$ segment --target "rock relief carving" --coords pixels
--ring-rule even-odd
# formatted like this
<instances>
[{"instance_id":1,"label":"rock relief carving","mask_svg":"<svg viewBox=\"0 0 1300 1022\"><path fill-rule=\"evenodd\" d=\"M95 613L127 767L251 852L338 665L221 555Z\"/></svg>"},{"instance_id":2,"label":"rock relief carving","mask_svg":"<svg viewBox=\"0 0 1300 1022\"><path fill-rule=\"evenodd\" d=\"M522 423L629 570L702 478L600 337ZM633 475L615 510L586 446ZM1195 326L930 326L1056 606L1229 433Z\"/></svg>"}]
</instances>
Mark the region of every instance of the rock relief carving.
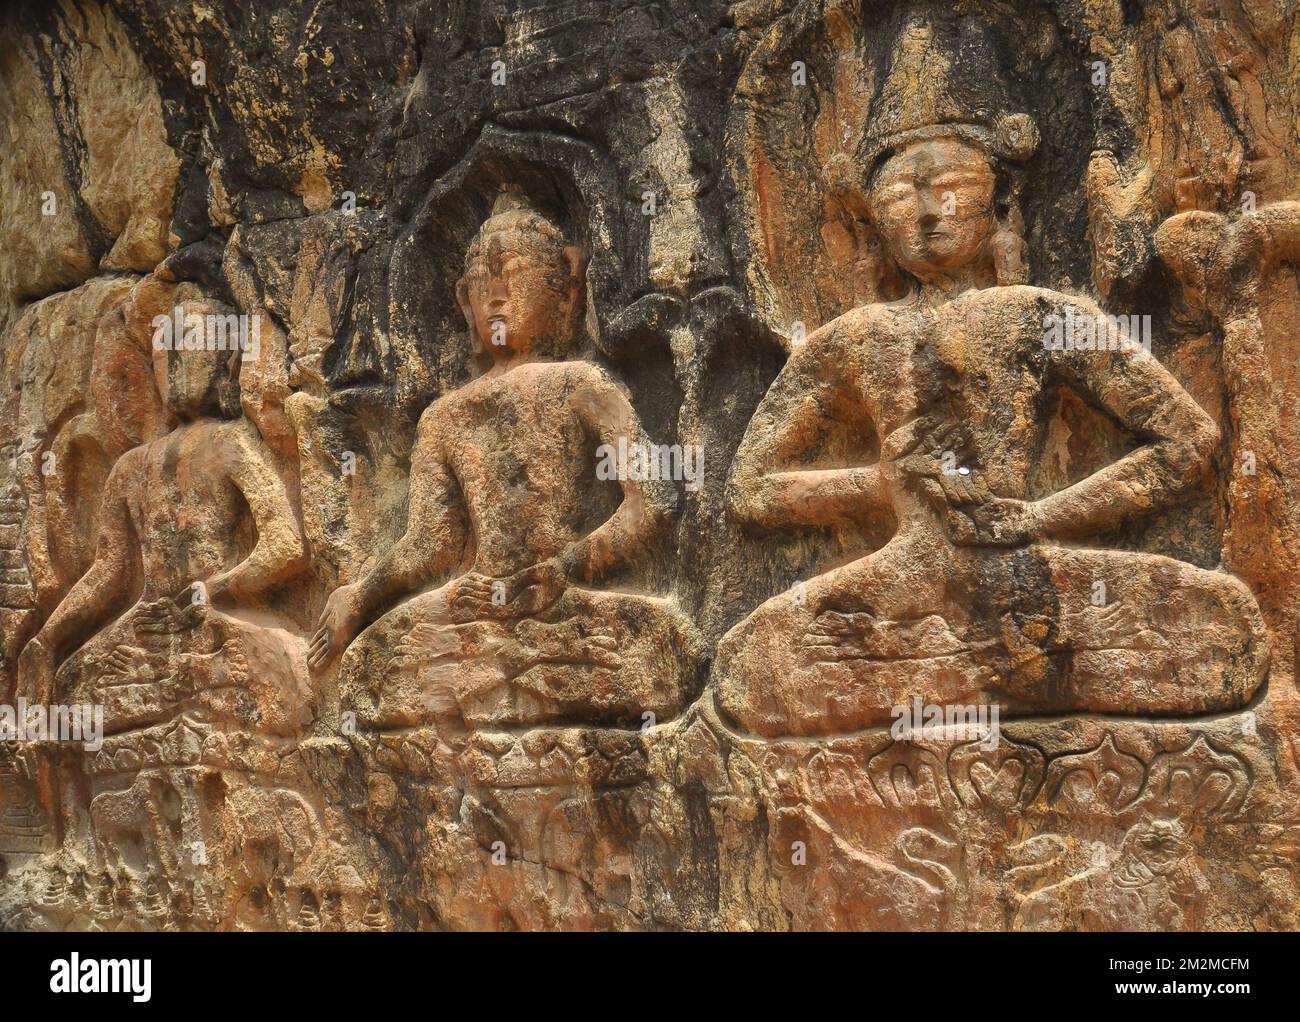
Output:
<instances>
[{"instance_id":1,"label":"rock relief carving","mask_svg":"<svg viewBox=\"0 0 1300 1022\"><path fill-rule=\"evenodd\" d=\"M754 416L733 464L729 493L733 512L756 529L830 526L876 515L893 523L893 535L883 547L768 600L721 639L713 672L720 708L742 728L765 736L835 734L887 724L891 708L918 696L935 705L998 703L1003 716L1068 712L1177 716L1242 707L1265 679L1269 652L1263 620L1249 588L1232 576L1161 556L1077 545L1106 528L1166 506L1200 482L1221 439L1217 426L1155 358L1121 331L1108 333L1100 346L1054 345L1049 332L1057 323L1107 324L1105 313L1087 298L1026 285L1016 181L1038 141L1034 123L1020 111L961 108L949 90L908 87L939 44L924 20L911 23L894 49L893 64L858 150L866 214L882 251L875 299L824 325L796 347ZM1140 441L1137 448L1062 491L1036 492L1032 469L1043 455L1048 423L1040 411L1060 391L1070 391L1116 420ZM822 437L847 424L880 450L874 463L845 466L818 461Z\"/></svg>"},{"instance_id":2,"label":"rock relief carving","mask_svg":"<svg viewBox=\"0 0 1300 1022\"><path fill-rule=\"evenodd\" d=\"M0 754L0 874L15 863L22 897L0 896L0 928L1127 928L1296 927L1296 827L1270 775L1294 740L1282 683L1294 678L1296 507L1286 465L1290 268L1297 256L1295 203L1280 201L1286 125L1265 107L1268 37L1199 6L1118 26L1119 6L1092 5L1080 34L1126 78L1155 77L1151 96L1106 92L1083 188L1050 189L1054 218L1088 222L1095 302L1055 271L1053 288L1029 286L1044 234L1037 154L1071 130L1029 117L994 73L955 78L963 61L998 62L965 5L959 55L928 16L908 20L882 73L879 47L843 48L873 12L849 1L734 11L740 34L758 36L730 102L750 104L745 146L784 83L790 37L824 18L833 80L794 155L788 130L744 169L711 165L690 81L656 77L647 92L646 181L663 184L657 220L627 204L628 169L585 139L592 122L559 103L535 132L524 109L485 129L451 174L411 170L438 77L422 67L403 108L396 196L367 193L359 210L330 209L328 173L299 181L308 214L247 190L232 160L209 167L209 235L140 279L111 275L28 307L12 331L0 295L0 683L5 696L102 704L109 732L99 751L57 756L39 741ZM1043 343L1048 321L1091 323L1160 273L1154 251L1179 283L1172 347L1071 350ZM596 478L597 445L639 442L674 421L731 480L677 504L668 485ZM158 358L146 340L151 311L225 312L231 300L260 325L263 359ZM998 741L891 740L892 709L910 700L998 707L1008 727ZM1059 486L1057 400L1120 425L1097 470ZM1023 16L1026 62L1070 63L1064 15L1048 6ZM765 210L728 263L716 196L729 174ZM410 289L452 293L456 276L475 371L460 384L461 348ZM1183 560L1173 516L1196 494L1217 507L1196 527L1214 540ZM796 563L834 565L770 600L758 576ZM514 178L560 209L552 217L510 192L480 225L481 197ZM662 560L682 567L672 598L640 580L637 565ZM842 531L880 548L844 561L822 556ZM787 217L786 202L834 206L841 225ZM56 342L78 318L95 324L62 364ZM1259 210L1228 213L1243 183L1271 197ZM708 690L695 702L709 656L696 627L721 640ZM781 312L829 321L807 336L775 321ZM562 210L588 189L585 241ZM1123 46L1154 28L1145 72ZM762 310L745 307L744 286L785 294ZM822 159L861 131L852 159ZM766 282L746 257L783 262ZM1245 884L1260 900L1224 909ZM42 475L45 453L68 471Z\"/></svg>"},{"instance_id":3,"label":"rock relief carving","mask_svg":"<svg viewBox=\"0 0 1300 1022\"><path fill-rule=\"evenodd\" d=\"M339 655L345 705L380 728L441 723L452 736L471 730L565 724L636 727L647 713L662 721L678 713L693 690L699 645L687 620L666 599L597 588L603 577L644 555L674 509L671 485L627 479L613 508L596 487L597 446L646 443L627 393L596 363L567 358L583 284L583 257L551 221L510 195L499 202L468 251L457 293L481 371L470 382L437 399L422 415L414 451L406 535L359 580L334 590L312 643L313 664L323 668Z\"/></svg>"}]
</instances>

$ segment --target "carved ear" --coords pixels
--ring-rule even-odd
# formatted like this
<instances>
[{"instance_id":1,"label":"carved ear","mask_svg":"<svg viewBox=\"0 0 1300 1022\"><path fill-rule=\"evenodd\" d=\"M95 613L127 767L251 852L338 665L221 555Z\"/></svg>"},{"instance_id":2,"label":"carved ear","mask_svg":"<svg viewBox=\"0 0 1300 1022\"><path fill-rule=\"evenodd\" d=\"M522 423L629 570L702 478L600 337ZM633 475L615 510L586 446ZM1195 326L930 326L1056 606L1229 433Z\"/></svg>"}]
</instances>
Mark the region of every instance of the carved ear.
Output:
<instances>
[{"instance_id":1,"label":"carved ear","mask_svg":"<svg viewBox=\"0 0 1300 1022\"><path fill-rule=\"evenodd\" d=\"M468 299L468 285L465 277L461 277L457 282L455 288L457 303L467 324L471 348L471 355L476 359L485 352L483 343L478 333L471 306Z\"/></svg>"},{"instance_id":2,"label":"carved ear","mask_svg":"<svg viewBox=\"0 0 1300 1022\"><path fill-rule=\"evenodd\" d=\"M218 374L217 394L220 411L223 417L230 419L237 418L242 414L241 399L240 374L242 363L242 352L237 348L231 352L224 371Z\"/></svg>"},{"instance_id":3,"label":"carved ear","mask_svg":"<svg viewBox=\"0 0 1300 1022\"><path fill-rule=\"evenodd\" d=\"M583 297L586 278L587 257L579 246L569 245L563 248L563 256L569 272L565 305L565 321L572 326L565 328L577 332L576 320L580 316L579 307Z\"/></svg>"}]
</instances>

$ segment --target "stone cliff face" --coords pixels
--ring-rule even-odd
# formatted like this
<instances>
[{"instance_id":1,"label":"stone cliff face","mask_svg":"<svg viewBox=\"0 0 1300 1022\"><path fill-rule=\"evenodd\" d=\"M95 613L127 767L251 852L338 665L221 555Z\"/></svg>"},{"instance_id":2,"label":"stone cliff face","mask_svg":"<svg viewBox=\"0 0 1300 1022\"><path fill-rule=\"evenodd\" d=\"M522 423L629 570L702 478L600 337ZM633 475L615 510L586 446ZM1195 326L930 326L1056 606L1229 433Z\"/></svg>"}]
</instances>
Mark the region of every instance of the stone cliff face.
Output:
<instances>
[{"instance_id":1,"label":"stone cliff face","mask_svg":"<svg viewBox=\"0 0 1300 1022\"><path fill-rule=\"evenodd\" d=\"M1295 929L1300 923L1297 644L1300 559L1300 202L1300 14L1292 0L837 2L351 2L310 5L65 0L16 5L0 16L0 739L0 929Z\"/></svg>"}]
</instances>

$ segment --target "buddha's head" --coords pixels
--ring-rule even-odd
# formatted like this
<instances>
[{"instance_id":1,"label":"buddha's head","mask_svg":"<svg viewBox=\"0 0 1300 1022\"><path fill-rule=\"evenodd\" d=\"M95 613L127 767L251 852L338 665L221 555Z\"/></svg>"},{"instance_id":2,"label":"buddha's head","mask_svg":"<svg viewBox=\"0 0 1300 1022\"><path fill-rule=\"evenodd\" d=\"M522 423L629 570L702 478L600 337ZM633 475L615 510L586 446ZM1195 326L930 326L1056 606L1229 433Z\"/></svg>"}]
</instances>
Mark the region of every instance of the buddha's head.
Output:
<instances>
[{"instance_id":1,"label":"buddha's head","mask_svg":"<svg viewBox=\"0 0 1300 1022\"><path fill-rule=\"evenodd\" d=\"M231 417L239 414L238 374L241 362L240 353L225 347L210 348L204 335L197 344L187 345L182 337L169 347L153 346L152 363L155 382L164 405L173 416L182 422L190 422L201 418L218 416ZM213 304L203 301L185 301L178 306L180 313L178 321L183 324L205 324L209 316L218 311Z\"/></svg>"},{"instance_id":2,"label":"buddha's head","mask_svg":"<svg viewBox=\"0 0 1300 1022\"><path fill-rule=\"evenodd\" d=\"M491 216L483 224L466 255L464 274L457 285L457 299L468 324L475 355L485 355L498 362L529 353L551 358L566 353L574 334L585 275L580 248L567 244L560 229L542 214L523 205L516 195L507 194L498 200Z\"/></svg>"},{"instance_id":3,"label":"buddha's head","mask_svg":"<svg viewBox=\"0 0 1300 1022\"><path fill-rule=\"evenodd\" d=\"M919 282L940 284L944 290L1026 282L1028 277L1019 200L1023 164L1037 149L1038 133L1032 117L1020 111L1000 67L999 50L988 28L968 19L937 19L921 12L908 20L899 32L869 118L851 156L845 153L827 162L827 184L851 217L859 241L858 272L875 279L858 283L870 301L903 296Z\"/></svg>"}]
</instances>

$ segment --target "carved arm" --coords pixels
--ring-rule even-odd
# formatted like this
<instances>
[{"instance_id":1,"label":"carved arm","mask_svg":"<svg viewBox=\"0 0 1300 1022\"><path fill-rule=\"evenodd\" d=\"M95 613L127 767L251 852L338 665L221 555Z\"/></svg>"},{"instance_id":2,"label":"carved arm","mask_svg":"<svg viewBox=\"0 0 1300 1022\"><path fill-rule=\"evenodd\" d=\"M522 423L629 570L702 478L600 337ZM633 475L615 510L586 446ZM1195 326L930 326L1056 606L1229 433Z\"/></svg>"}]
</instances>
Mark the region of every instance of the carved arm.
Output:
<instances>
[{"instance_id":1,"label":"carved arm","mask_svg":"<svg viewBox=\"0 0 1300 1022\"><path fill-rule=\"evenodd\" d=\"M1034 504L1035 533L1044 537L1081 535L1115 523L1128 516L1160 507L1198 480L1220 440L1220 431L1212 419L1153 356L1137 347L1129 350L1101 351L1074 350L1050 352L1049 372L1059 373L1063 380L1146 442L1141 447L1077 483ZM1101 318L1105 315L1092 303L1077 298L1075 313ZM1054 312L1064 316L1064 304Z\"/></svg>"},{"instance_id":2,"label":"carved arm","mask_svg":"<svg viewBox=\"0 0 1300 1022\"><path fill-rule=\"evenodd\" d=\"M737 452L727 490L728 506L741 522L768 529L801 524L818 525L841 523L889 505L878 465L831 468L798 468L804 457L821 443L837 421L855 423L872 422L873 414L860 387L852 381L847 348L834 323L812 334L805 345L795 350L757 408Z\"/></svg>"}]
</instances>

